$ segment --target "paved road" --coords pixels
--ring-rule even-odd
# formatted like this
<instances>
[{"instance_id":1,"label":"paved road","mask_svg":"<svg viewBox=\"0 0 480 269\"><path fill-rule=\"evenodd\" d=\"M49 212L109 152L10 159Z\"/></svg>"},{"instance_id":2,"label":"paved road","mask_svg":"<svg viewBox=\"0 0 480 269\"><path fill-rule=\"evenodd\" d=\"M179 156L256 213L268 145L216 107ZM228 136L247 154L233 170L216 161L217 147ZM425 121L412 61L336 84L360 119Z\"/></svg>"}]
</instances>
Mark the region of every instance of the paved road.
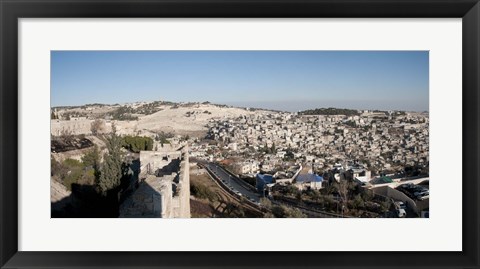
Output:
<instances>
[{"instance_id":1,"label":"paved road","mask_svg":"<svg viewBox=\"0 0 480 269\"><path fill-rule=\"evenodd\" d=\"M259 202L262 196L256 192L252 191L249 187L245 187L247 183L237 177L233 176L226 171L220 166L213 163L203 161L202 163L205 167L210 169L218 178L224 182L224 184L230 187L235 191L239 192L245 197L252 198L255 202ZM273 204L285 204L290 206L294 206L310 217L324 218L327 217L329 218L334 217L342 217L334 214L330 214L312 209L305 207L301 207L290 204L283 201L274 201Z\"/></svg>"},{"instance_id":2,"label":"paved road","mask_svg":"<svg viewBox=\"0 0 480 269\"><path fill-rule=\"evenodd\" d=\"M261 196L244 185L247 184L240 179L234 176L232 176L226 171L221 167L213 163L207 163L206 166L207 167L222 181L229 187L231 187L234 191L238 191L243 196L248 199L252 199L256 202L260 201Z\"/></svg>"}]
</instances>

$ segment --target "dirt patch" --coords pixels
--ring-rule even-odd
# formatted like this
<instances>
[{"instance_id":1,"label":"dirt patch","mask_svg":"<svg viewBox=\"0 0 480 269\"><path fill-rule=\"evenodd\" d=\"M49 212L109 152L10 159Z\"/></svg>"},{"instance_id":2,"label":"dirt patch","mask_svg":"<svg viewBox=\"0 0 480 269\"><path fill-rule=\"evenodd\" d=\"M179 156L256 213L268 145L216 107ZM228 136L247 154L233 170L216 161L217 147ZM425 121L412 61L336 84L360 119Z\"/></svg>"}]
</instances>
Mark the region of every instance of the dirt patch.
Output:
<instances>
[{"instance_id":1,"label":"dirt patch","mask_svg":"<svg viewBox=\"0 0 480 269\"><path fill-rule=\"evenodd\" d=\"M245 218L254 218L263 217L263 214L252 210L244 205L237 199L217 185L208 174L194 175L196 174L190 174L190 179L191 185L201 186L208 189L210 192L214 193L214 199L207 199L199 197L195 197L191 201L191 214L194 219L195 217L202 218L209 218L213 217L220 218L236 218L240 217ZM196 201L193 204L192 201Z\"/></svg>"},{"instance_id":2,"label":"dirt patch","mask_svg":"<svg viewBox=\"0 0 480 269\"><path fill-rule=\"evenodd\" d=\"M190 199L190 207L191 217L194 218L211 218L214 214L214 209L210 206L209 202L199 200L195 199Z\"/></svg>"}]
</instances>

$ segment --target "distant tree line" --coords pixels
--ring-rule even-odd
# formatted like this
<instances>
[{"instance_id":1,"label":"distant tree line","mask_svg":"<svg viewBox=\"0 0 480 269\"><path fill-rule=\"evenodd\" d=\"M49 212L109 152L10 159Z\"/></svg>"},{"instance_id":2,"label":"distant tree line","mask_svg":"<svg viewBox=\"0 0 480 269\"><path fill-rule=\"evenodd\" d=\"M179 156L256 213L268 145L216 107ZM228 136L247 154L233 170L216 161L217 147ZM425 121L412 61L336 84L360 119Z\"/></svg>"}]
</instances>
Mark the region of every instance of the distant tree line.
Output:
<instances>
[{"instance_id":1,"label":"distant tree line","mask_svg":"<svg viewBox=\"0 0 480 269\"><path fill-rule=\"evenodd\" d=\"M162 103L161 101L155 101L151 103L144 104L135 109L134 112L137 114L150 115L162 110L162 109L158 107L163 104Z\"/></svg>"},{"instance_id":2,"label":"distant tree line","mask_svg":"<svg viewBox=\"0 0 480 269\"><path fill-rule=\"evenodd\" d=\"M318 108L316 109L312 109L299 112L299 115L342 115L351 116L360 115L360 113L356 110L349 109L329 108Z\"/></svg>"},{"instance_id":3,"label":"distant tree line","mask_svg":"<svg viewBox=\"0 0 480 269\"><path fill-rule=\"evenodd\" d=\"M101 107L108 106L108 104L96 103L92 103L90 104L86 104L80 107L80 108L84 108L84 109L89 107L96 106Z\"/></svg>"},{"instance_id":4,"label":"distant tree line","mask_svg":"<svg viewBox=\"0 0 480 269\"><path fill-rule=\"evenodd\" d=\"M138 116L134 116L131 114L135 113L134 109L126 106L122 106L110 113L110 117L111 116L113 120L126 121L131 121L138 120Z\"/></svg>"}]
</instances>

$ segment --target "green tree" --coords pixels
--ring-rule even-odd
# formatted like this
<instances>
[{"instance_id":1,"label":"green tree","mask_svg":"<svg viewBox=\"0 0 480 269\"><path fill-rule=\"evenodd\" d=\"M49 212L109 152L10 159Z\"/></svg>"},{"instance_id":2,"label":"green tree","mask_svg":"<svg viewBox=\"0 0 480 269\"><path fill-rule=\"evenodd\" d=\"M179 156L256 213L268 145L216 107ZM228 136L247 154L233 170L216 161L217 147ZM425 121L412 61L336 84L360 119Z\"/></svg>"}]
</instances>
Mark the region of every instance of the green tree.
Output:
<instances>
[{"instance_id":1,"label":"green tree","mask_svg":"<svg viewBox=\"0 0 480 269\"><path fill-rule=\"evenodd\" d=\"M95 145L92 150L89 151L81 158L83 163L85 167L99 167L100 159L100 153L98 148L99 147Z\"/></svg>"},{"instance_id":2,"label":"green tree","mask_svg":"<svg viewBox=\"0 0 480 269\"><path fill-rule=\"evenodd\" d=\"M271 152L272 153L274 153L275 155L276 151L275 143L272 143Z\"/></svg>"},{"instance_id":3,"label":"green tree","mask_svg":"<svg viewBox=\"0 0 480 269\"><path fill-rule=\"evenodd\" d=\"M364 208L364 202L361 196L362 195L356 195L354 199L352 200L351 207L354 209L359 209Z\"/></svg>"},{"instance_id":4,"label":"green tree","mask_svg":"<svg viewBox=\"0 0 480 269\"><path fill-rule=\"evenodd\" d=\"M186 135L180 138L182 139L179 140L183 141L187 141L191 138L190 137L189 135Z\"/></svg>"},{"instance_id":5,"label":"green tree","mask_svg":"<svg viewBox=\"0 0 480 269\"><path fill-rule=\"evenodd\" d=\"M106 144L108 152L104 154L104 162L101 169L101 173L99 178L97 184L101 192L105 195L107 191L115 188L119 186L121 182L123 166L123 155L121 151L122 143L122 138L116 134L116 129L115 124L112 124L112 131L109 137L107 137Z\"/></svg>"},{"instance_id":6,"label":"green tree","mask_svg":"<svg viewBox=\"0 0 480 269\"><path fill-rule=\"evenodd\" d=\"M138 153L138 152L146 150L151 151L153 148L153 139L149 137L143 136L124 136L122 140L122 146L130 151Z\"/></svg>"},{"instance_id":7,"label":"green tree","mask_svg":"<svg viewBox=\"0 0 480 269\"><path fill-rule=\"evenodd\" d=\"M149 137L145 137L145 149L151 151L153 148L153 143L154 143L153 139L152 139Z\"/></svg>"},{"instance_id":8,"label":"green tree","mask_svg":"<svg viewBox=\"0 0 480 269\"><path fill-rule=\"evenodd\" d=\"M155 141L161 142L160 143L163 148L164 143L165 144L169 144L168 138L172 138L173 136L174 135L170 133L166 133L162 131L163 132L161 132L155 136Z\"/></svg>"},{"instance_id":9,"label":"green tree","mask_svg":"<svg viewBox=\"0 0 480 269\"><path fill-rule=\"evenodd\" d=\"M82 158L82 161L85 168L94 170L93 171L93 175L96 180L98 179L101 173L100 170L100 152L98 148L99 147L95 145L93 149L85 154Z\"/></svg>"},{"instance_id":10,"label":"green tree","mask_svg":"<svg viewBox=\"0 0 480 269\"><path fill-rule=\"evenodd\" d=\"M272 153L270 151L270 147L269 149L267 143L265 143L263 150L266 154Z\"/></svg>"}]
</instances>

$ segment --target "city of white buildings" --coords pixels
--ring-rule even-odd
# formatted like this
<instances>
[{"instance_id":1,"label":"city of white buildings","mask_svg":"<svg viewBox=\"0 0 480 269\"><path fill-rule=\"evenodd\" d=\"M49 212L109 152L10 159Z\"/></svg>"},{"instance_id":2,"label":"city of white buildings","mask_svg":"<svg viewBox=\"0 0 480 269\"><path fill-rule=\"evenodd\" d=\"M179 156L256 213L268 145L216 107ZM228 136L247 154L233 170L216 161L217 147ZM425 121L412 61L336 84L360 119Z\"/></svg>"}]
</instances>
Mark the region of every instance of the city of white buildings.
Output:
<instances>
[{"instance_id":1,"label":"city of white buildings","mask_svg":"<svg viewBox=\"0 0 480 269\"><path fill-rule=\"evenodd\" d=\"M282 175L277 178L289 178L295 173L294 166L303 165L306 173L323 173L330 170L351 170L358 181L367 182L376 176L403 173L406 167L420 167L428 172L429 154L429 118L427 113L391 111L357 111L356 115L301 115L297 113L266 111L259 111L255 114L236 117L211 120L208 125L208 137L219 143L193 143L191 147L192 156L213 160L233 159L235 172L239 174L252 175L261 172Z\"/></svg>"}]
</instances>

